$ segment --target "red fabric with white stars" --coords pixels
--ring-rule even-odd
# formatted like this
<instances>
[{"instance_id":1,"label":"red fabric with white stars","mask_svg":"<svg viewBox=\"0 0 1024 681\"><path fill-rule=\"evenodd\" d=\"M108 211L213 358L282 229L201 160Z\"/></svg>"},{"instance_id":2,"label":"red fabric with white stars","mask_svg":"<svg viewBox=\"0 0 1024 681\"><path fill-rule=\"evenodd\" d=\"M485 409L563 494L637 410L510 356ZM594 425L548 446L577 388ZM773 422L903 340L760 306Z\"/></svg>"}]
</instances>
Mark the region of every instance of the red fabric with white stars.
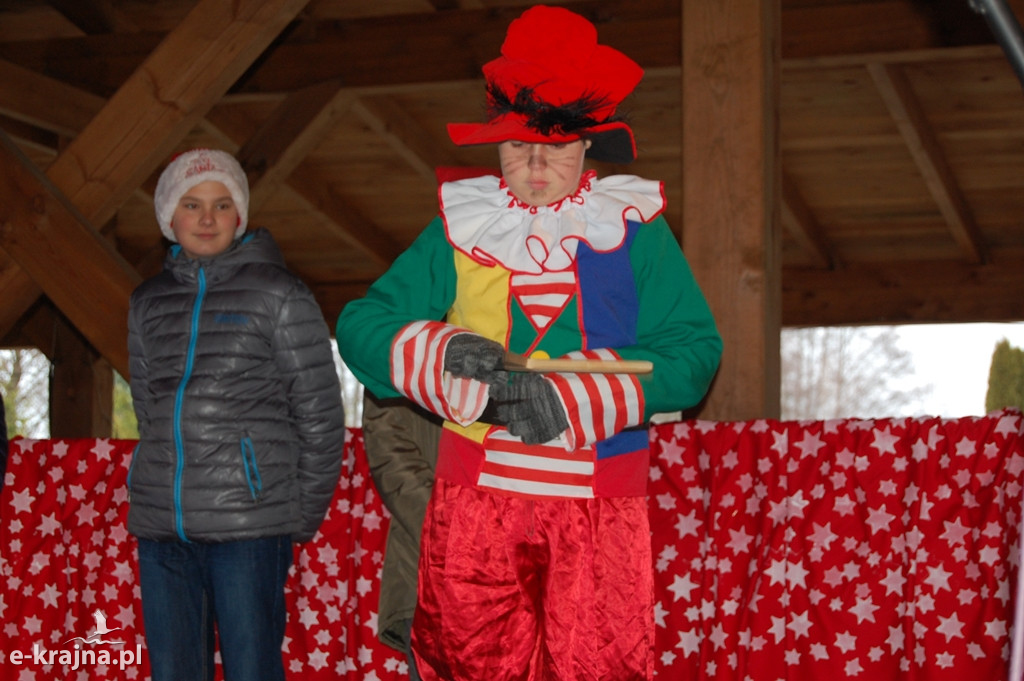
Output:
<instances>
[{"instance_id":1,"label":"red fabric with white stars","mask_svg":"<svg viewBox=\"0 0 1024 681\"><path fill-rule=\"evenodd\" d=\"M820 422L677 422L652 427L651 507L656 591L656 678L768 681L833 678L958 680L1006 678L1015 582L1024 451L1021 413L1012 409L982 418L849 420ZM124 529L127 501L124 482L134 440L13 440L5 487L0 498L1 679L13 681L147 679L148 671L139 605L134 541ZM315 540L298 551L288 588L289 620L284 654L290 678L308 680L395 681L406 678L404 658L375 639L378 578L388 519L369 478L359 430L346 439L344 474L325 524ZM61 653L72 657L77 640L97 658L105 649L113 664L61 664ZM53 653L42 664L32 653L41 648ZM124 656L141 650L141 663Z\"/></svg>"},{"instance_id":2,"label":"red fabric with white stars","mask_svg":"<svg viewBox=\"0 0 1024 681\"><path fill-rule=\"evenodd\" d=\"M657 592L657 678L745 680L898 679L1006 679L1016 574L1022 472L1021 413L1009 410L986 418L849 420L805 423L769 421L719 423L691 421L652 428L655 460L651 501Z\"/></svg>"}]
</instances>

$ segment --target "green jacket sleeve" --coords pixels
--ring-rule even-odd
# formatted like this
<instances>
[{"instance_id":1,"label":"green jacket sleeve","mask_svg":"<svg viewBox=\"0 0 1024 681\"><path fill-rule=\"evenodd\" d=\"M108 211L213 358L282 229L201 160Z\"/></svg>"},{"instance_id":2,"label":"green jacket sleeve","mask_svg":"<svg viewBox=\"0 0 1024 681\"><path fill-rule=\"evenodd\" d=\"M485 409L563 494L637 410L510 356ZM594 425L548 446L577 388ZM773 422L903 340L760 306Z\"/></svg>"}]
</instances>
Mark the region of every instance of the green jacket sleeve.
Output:
<instances>
[{"instance_id":1,"label":"green jacket sleeve","mask_svg":"<svg viewBox=\"0 0 1024 681\"><path fill-rule=\"evenodd\" d=\"M443 221L437 216L414 242L370 288L365 297L346 304L337 322L336 338L342 359L360 382L380 399L399 396L391 381L390 356L392 341L400 330L409 323L421 320L442 320L450 308L455 295L455 274L453 249L446 239Z\"/></svg>"},{"instance_id":2,"label":"green jacket sleeve","mask_svg":"<svg viewBox=\"0 0 1024 681\"><path fill-rule=\"evenodd\" d=\"M694 277L687 261L664 219L660 217L640 228L631 247L630 255L639 299L636 346L616 349L624 359L644 359L654 362L654 372L640 378L644 394L646 419L655 413L682 410L695 406L703 399L717 370L722 351L722 342L707 302Z\"/></svg>"}]
</instances>

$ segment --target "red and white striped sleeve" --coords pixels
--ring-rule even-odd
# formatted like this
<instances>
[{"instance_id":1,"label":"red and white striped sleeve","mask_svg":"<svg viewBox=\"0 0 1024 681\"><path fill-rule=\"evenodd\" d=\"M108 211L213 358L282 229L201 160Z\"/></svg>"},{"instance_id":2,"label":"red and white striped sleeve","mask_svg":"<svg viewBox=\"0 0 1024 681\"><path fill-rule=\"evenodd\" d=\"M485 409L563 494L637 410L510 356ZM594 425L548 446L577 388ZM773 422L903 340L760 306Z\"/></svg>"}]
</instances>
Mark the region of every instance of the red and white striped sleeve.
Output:
<instances>
[{"instance_id":1,"label":"red and white striped sleeve","mask_svg":"<svg viewBox=\"0 0 1024 681\"><path fill-rule=\"evenodd\" d=\"M392 343L391 356L391 376L393 384L401 393L424 408L449 420L464 426L474 422L481 414L486 406L489 394L489 386L485 383L471 379L454 376L444 370L444 352L451 338L467 330L443 322L423 320L410 323L401 329Z\"/></svg>"},{"instance_id":2,"label":"red and white striped sleeve","mask_svg":"<svg viewBox=\"0 0 1024 681\"><path fill-rule=\"evenodd\" d=\"M591 445L612 436L626 428L642 424L644 415L644 402L642 388L636 376L629 374L557 373L548 375L565 407L570 426L567 432L569 448L575 448ZM612 350L607 348L569 352L565 357L575 359L622 359Z\"/></svg>"}]
</instances>

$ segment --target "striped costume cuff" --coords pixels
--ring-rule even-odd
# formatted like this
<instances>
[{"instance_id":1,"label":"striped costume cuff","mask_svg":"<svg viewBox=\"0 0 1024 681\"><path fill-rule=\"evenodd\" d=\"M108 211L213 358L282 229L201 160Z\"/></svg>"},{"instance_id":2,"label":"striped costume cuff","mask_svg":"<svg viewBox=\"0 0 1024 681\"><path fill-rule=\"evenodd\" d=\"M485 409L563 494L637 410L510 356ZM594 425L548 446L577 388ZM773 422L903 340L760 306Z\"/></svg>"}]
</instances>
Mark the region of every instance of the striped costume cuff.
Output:
<instances>
[{"instance_id":1,"label":"striped costume cuff","mask_svg":"<svg viewBox=\"0 0 1024 681\"><path fill-rule=\"evenodd\" d=\"M450 339L465 330L446 323L434 321L415 321L400 329L392 344L391 363L392 383L399 392L426 409L462 426L466 426L477 420L486 406L489 394L489 386L483 382L455 376L444 370L444 352Z\"/></svg>"},{"instance_id":2,"label":"striped costume cuff","mask_svg":"<svg viewBox=\"0 0 1024 681\"><path fill-rule=\"evenodd\" d=\"M573 449L590 445L603 440L625 429L642 423L644 414L643 392L637 376L629 374L557 373L545 375L554 385L565 408L570 425L568 433L569 448ZM613 350L604 348L570 352L564 356L571 359L592 359L611 360L620 358Z\"/></svg>"}]
</instances>

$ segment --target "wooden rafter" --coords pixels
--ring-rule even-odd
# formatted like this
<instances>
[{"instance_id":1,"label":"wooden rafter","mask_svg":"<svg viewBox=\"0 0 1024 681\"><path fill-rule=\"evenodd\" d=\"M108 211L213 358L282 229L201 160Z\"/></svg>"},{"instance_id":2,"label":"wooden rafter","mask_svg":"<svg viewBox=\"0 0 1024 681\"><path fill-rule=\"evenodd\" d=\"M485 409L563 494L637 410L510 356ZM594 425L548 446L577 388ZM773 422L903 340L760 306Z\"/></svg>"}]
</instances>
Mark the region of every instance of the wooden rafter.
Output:
<instances>
[{"instance_id":1,"label":"wooden rafter","mask_svg":"<svg viewBox=\"0 0 1024 681\"><path fill-rule=\"evenodd\" d=\"M493 55L495 45L499 45L509 20L522 10L518 7L496 9L466 9L419 14L322 21L273 47L258 66L237 84L236 90L253 93L288 91L325 80L338 79L350 87L370 87L479 78L479 66ZM874 2L816 4L812 6L782 7L782 59L805 59L949 47L937 26L942 26L942 10L927 4L902 0L881 0ZM19 43L16 51L0 44L0 53L34 70L50 69L68 82L88 83L99 92L115 90L157 45L159 35L134 34L129 41L120 37L116 43L98 36ZM657 0L587 0L572 3L572 9L596 20L603 39L623 50L647 68L679 67L681 54L679 4ZM955 19L984 26L984 20L970 11L965 0L963 10ZM1024 0L1009 0L1018 17L1024 15ZM436 45L439 34L452 37L440 51ZM317 41L305 40L306 34L316 34Z\"/></svg>"},{"instance_id":2,"label":"wooden rafter","mask_svg":"<svg viewBox=\"0 0 1024 681\"><path fill-rule=\"evenodd\" d=\"M101 97L6 61L0 59L0 112L9 117L57 134L71 138L77 135L102 108L107 101ZM54 106L54 102L60 102L60 106Z\"/></svg>"},{"instance_id":3,"label":"wooden rafter","mask_svg":"<svg viewBox=\"0 0 1024 681\"><path fill-rule=\"evenodd\" d=\"M432 7L438 11L460 10L473 9L483 9L485 6L481 0L427 0Z\"/></svg>"},{"instance_id":4,"label":"wooden rafter","mask_svg":"<svg viewBox=\"0 0 1024 681\"><path fill-rule=\"evenodd\" d=\"M81 0L48 0L49 4L57 10L77 27L87 34L108 34L118 32L127 32L135 29L111 4L108 0L85 2Z\"/></svg>"},{"instance_id":5,"label":"wooden rafter","mask_svg":"<svg viewBox=\"0 0 1024 681\"><path fill-rule=\"evenodd\" d=\"M15 65L0 60L0 112L23 121L37 128L67 137L75 137L102 108L105 102L102 98L67 84L28 71ZM0 337L5 336L43 293L42 288L15 262L4 255L2 269L4 275L0 280L0 294L4 299L3 312L0 316ZM67 103L58 107L53 106L53 102Z\"/></svg>"},{"instance_id":6,"label":"wooden rafter","mask_svg":"<svg viewBox=\"0 0 1024 681\"><path fill-rule=\"evenodd\" d=\"M819 268L831 269L835 268L835 259L820 226L809 209L793 179L783 171L781 186L781 224L801 246Z\"/></svg>"},{"instance_id":7,"label":"wooden rafter","mask_svg":"<svg viewBox=\"0 0 1024 681\"><path fill-rule=\"evenodd\" d=\"M241 146L238 152L240 160L248 172L252 188L251 212L256 212L266 196L273 193L349 109L355 96L333 81L304 88L284 100L269 120ZM46 97L0 98L0 112L14 113L42 129L76 137L102 107L105 100L74 87L27 71L21 67L0 61L0 83L17 85L29 91L34 83ZM324 183L305 174L303 193L309 210L317 210L311 202L323 203L331 214L322 214L325 222L345 241L363 248L381 265L388 264L400 251L400 246L381 236L380 228L354 210L330 206L323 192L309 187L310 182ZM43 292L16 264L9 262L3 269L4 276L0 283L5 302L3 315L0 319L0 336L4 335ZM227 148L238 148L239 133L225 134L218 126L231 128L224 113L215 110L208 115L212 123L204 123L203 127L210 133L223 139ZM156 254L135 266L141 271L150 272L162 257ZM82 102L80 106L52 107L52 101Z\"/></svg>"},{"instance_id":8,"label":"wooden rafter","mask_svg":"<svg viewBox=\"0 0 1024 681\"><path fill-rule=\"evenodd\" d=\"M319 215L331 231L346 242L362 249L379 265L387 266L400 254L402 248L379 227L352 206L353 202L332 190L327 179L300 163L332 127L336 117L348 109L351 103L347 97L339 95L329 96L325 90L315 94L308 91L302 99L304 107L293 101L283 102L265 125L244 144L238 154L251 179L255 180L260 195L264 197L284 185L304 202L306 211ZM235 144L245 136L228 117L212 112L208 126L216 126L221 134ZM261 145L261 140L276 140L284 143L273 147ZM315 99L321 103L319 110L308 105ZM253 166L266 166L261 169L249 169Z\"/></svg>"},{"instance_id":9,"label":"wooden rafter","mask_svg":"<svg viewBox=\"0 0 1024 681\"><path fill-rule=\"evenodd\" d=\"M256 133L249 138L238 151L237 157L247 172L250 185L250 212L255 213L263 203L335 126L339 118L347 113L352 103L352 97L342 91L338 81L327 81L298 90L285 99ZM216 124L216 116L211 119Z\"/></svg>"},{"instance_id":10,"label":"wooden rafter","mask_svg":"<svg viewBox=\"0 0 1024 681\"><path fill-rule=\"evenodd\" d=\"M97 225L106 222L137 186L163 162L178 142L195 125L301 9L307 0L255 0L227 3L216 0L201 0L121 87L102 110L51 166L47 174ZM192 60L183 62L182 55L190 55Z\"/></svg>"},{"instance_id":11,"label":"wooden rafter","mask_svg":"<svg viewBox=\"0 0 1024 681\"><path fill-rule=\"evenodd\" d=\"M908 80L899 66L871 62L867 67L911 154L930 192L947 223L952 236L971 263L984 263L986 250L980 232L937 140L917 99L914 95Z\"/></svg>"},{"instance_id":12,"label":"wooden rafter","mask_svg":"<svg viewBox=\"0 0 1024 681\"><path fill-rule=\"evenodd\" d=\"M39 297L43 291L38 284L29 276L4 252L0 252L0 295L4 301L0 307L0 338L4 337L9 333L19 320Z\"/></svg>"},{"instance_id":13,"label":"wooden rafter","mask_svg":"<svg viewBox=\"0 0 1024 681\"><path fill-rule=\"evenodd\" d=\"M353 105L353 111L357 116L388 143L398 156L404 160L426 180L433 182L435 178L435 168L439 165L459 165L448 145L443 147L433 142L434 138L425 130L390 97L367 98L363 97Z\"/></svg>"},{"instance_id":14,"label":"wooden rafter","mask_svg":"<svg viewBox=\"0 0 1024 681\"><path fill-rule=\"evenodd\" d=\"M227 5L219 0L202 0L155 50L47 170L48 181L38 186L53 187L53 197L45 204L55 210L65 205L64 196L76 208L59 214L80 219L82 227L76 234L92 235L99 244L107 244L89 225L106 223L121 204L166 157L170 150L200 119L304 5L306 0L254 0ZM39 223L31 222L32 227L18 232L18 242L10 230L5 231L3 247L75 324L79 324L75 301L91 298L90 289L69 277L47 278L32 258L47 252L45 234L35 234L39 253L18 248L18 243L28 243L33 231L40 232ZM133 287L115 286L111 293L121 296L115 301L94 302L94 313L114 305L108 317L96 317L109 325L106 334L89 334L86 330L95 320L83 320L82 332L120 373L128 375L125 341L128 298ZM68 264L73 263L88 279L120 276L122 281L138 281L138 275L123 259L85 258L61 250ZM183 63L182 54L193 55L192 63ZM50 261L51 272L62 270ZM114 264L117 272L103 271Z\"/></svg>"},{"instance_id":15,"label":"wooden rafter","mask_svg":"<svg viewBox=\"0 0 1024 681\"><path fill-rule=\"evenodd\" d=\"M117 370L127 376L127 316L129 295L142 279L42 173L38 171L5 134L0 136L0 245L19 265Z\"/></svg>"},{"instance_id":16,"label":"wooden rafter","mask_svg":"<svg viewBox=\"0 0 1024 681\"><path fill-rule=\"evenodd\" d=\"M401 246L388 236L386 232L355 208L352 199L340 193L315 172L301 165L294 171L290 185L312 209L328 218L326 223L338 236L363 249L380 265L387 267L402 251Z\"/></svg>"},{"instance_id":17,"label":"wooden rafter","mask_svg":"<svg viewBox=\"0 0 1024 681\"><path fill-rule=\"evenodd\" d=\"M783 323L787 326L817 326L871 324L878 325L936 321L975 322L1019 321L1021 317L1020 298L1021 274L1024 270L1024 254L1005 255L998 264L973 264L961 261L904 261L896 263L851 263L834 272L809 268L788 270L783 280L782 307Z\"/></svg>"}]
</instances>

